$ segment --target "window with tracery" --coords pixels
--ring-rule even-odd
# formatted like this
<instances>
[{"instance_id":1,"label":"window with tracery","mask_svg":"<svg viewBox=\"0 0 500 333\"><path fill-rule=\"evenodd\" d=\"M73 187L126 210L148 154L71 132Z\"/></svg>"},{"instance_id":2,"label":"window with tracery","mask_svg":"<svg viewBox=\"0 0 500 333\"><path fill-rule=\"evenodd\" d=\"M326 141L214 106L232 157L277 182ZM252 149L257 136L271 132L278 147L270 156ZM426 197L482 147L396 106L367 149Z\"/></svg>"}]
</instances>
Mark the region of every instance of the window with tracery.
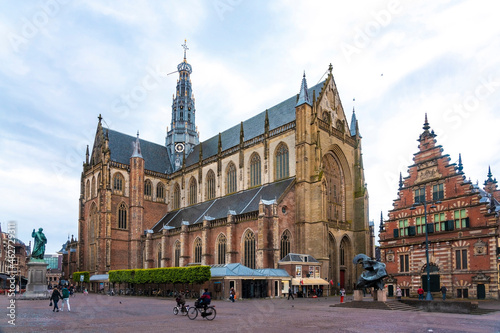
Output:
<instances>
[{"instance_id":1,"label":"window with tracery","mask_svg":"<svg viewBox=\"0 0 500 333\"><path fill-rule=\"evenodd\" d=\"M193 177L192 177L189 184L189 205L192 205L197 203L197 182L195 178Z\"/></svg>"},{"instance_id":2,"label":"window with tracery","mask_svg":"<svg viewBox=\"0 0 500 333\"><path fill-rule=\"evenodd\" d=\"M161 182L157 184L156 189L156 195L157 201L164 201L165 197L165 190L164 186Z\"/></svg>"},{"instance_id":3,"label":"window with tracery","mask_svg":"<svg viewBox=\"0 0 500 333\"><path fill-rule=\"evenodd\" d=\"M290 245L291 235L289 231L287 230L285 230L282 235L281 238L280 257L280 259L282 259L287 255L290 253Z\"/></svg>"},{"instance_id":4,"label":"window with tracery","mask_svg":"<svg viewBox=\"0 0 500 333\"><path fill-rule=\"evenodd\" d=\"M88 201L90 198L90 182L91 181L87 180L85 188L85 197Z\"/></svg>"},{"instance_id":5,"label":"window with tracery","mask_svg":"<svg viewBox=\"0 0 500 333\"><path fill-rule=\"evenodd\" d=\"M227 187L226 188L226 194L228 194L233 193L237 191L237 175L236 168L234 164L235 163L230 163L227 169L226 178Z\"/></svg>"},{"instance_id":6,"label":"window with tracery","mask_svg":"<svg viewBox=\"0 0 500 333\"><path fill-rule=\"evenodd\" d=\"M174 245L174 267L179 267L180 265L180 261L181 245L180 241L177 240Z\"/></svg>"},{"instance_id":7,"label":"window with tracery","mask_svg":"<svg viewBox=\"0 0 500 333\"><path fill-rule=\"evenodd\" d=\"M199 237L195 239L194 246L194 262L197 263L201 263L202 255L202 242L200 238Z\"/></svg>"},{"instance_id":8,"label":"window with tracery","mask_svg":"<svg viewBox=\"0 0 500 333\"><path fill-rule=\"evenodd\" d=\"M216 191L215 182L215 173L211 170L209 170L207 174L206 181L206 199L209 200L215 198Z\"/></svg>"},{"instance_id":9,"label":"window with tracery","mask_svg":"<svg viewBox=\"0 0 500 333\"><path fill-rule=\"evenodd\" d=\"M282 143L278 147L275 154L276 167L275 171L276 175L276 180L277 180L289 177L289 153L288 149L286 145Z\"/></svg>"},{"instance_id":10,"label":"window with tracery","mask_svg":"<svg viewBox=\"0 0 500 333\"><path fill-rule=\"evenodd\" d=\"M160 244L159 242L157 249L157 266L155 267L160 268L161 266L162 250L161 242Z\"/></svg>"},{"instance_id":11,"label":"window with tracery","mask_svg":"<svg viewBox=\"0 0 500 333\"><path fill-rule=\"evenodd\" d=\"M256 153L255 153L251 156L250 163L250 187L252 187L257 186L261 184L261 161L260 156Z\"/></svg>"},{"instance_id":12,"label":"window with tracery","mask_svg":"<svg viewBox=\"0 0 500 333\"><path fill-rule=\"evenodd\" d=\"M176 183L174 187L173 198L173 209L179 209L180 207L180 186L177 184Z\"/></svg>"},{"instance_id":13,"label":"window with tracery","mask_svg":"<svg viewBox=\"0 0 500 333\"><path fill-rule=\"evenodd\" d=\"M150 200L152 199L152 183L148 178L145 182L144 187L144 193L145 199Z\"/></svg>"},{"instance_id":14,"label":"window with tracery","mask_svg":"<svg viewBox=\"0 0 500 333\"><path fill-rule=\"evenodd\" d=\"M338 222L343 220L343 210L344 201L343 184L344 182L342 170L339 162L332 154L328 154L323 157L322 166L323 168L324 194L326 218L330 221L334 221Z\"/></svg>"},{"instance_id":15,"label":"window with tracery","mask_svg":"<svg viewBox=\"0 0 500 333\"><path fill-rule=\"evenodd\" d=\"M96 196L96 178L94 177L92 178L91 191L91 196L94 197Z\"/></svg>"},{"instance_id":16,"label":"window with tracery","mask_svg":"<svg viewBox=\"0 0 500 333\"><path fill-rule=\"evenodd\" d=\"M217 264L225 264L226 262L226 248L227 242L226 237L224 234L220 234L218 238L217 237L217 242L216 246L217 250Z\"/></svg>"},{"instance_id":17,"label":"window with tracery","mask_svg":"<svg viewBox=\"0 0 500 333\"><path fill-rule=\"evenodd\" d=\"M243 264L248 267L254 269L256 268L255 263L255 244L256 246L255 238L255 234L251 231L249 230L245 233L244 238L244 262Z\"/></svg>"},{"instance_id":18,"label":"window with tracery","mask_svg":"<svg viewBox=\"0 0 500 333\"><path fill-rule=\"evenodd\" d=\"M127 208L125 204L125 203L122 202L119 207L118 210L118 228L121 229L127 229Z\"/></svg>"},{"instance_id":19,"label":"window with tracery","mask_svg":"<svg viewBox=\"0 0 500 333\"><path fill-rule=\"evenodd\" d=\"M113 187L114 193L118 194L123 195L124 178L123 177L120 173L116 173L113 178Z\"/></svg>"}]
</instances>

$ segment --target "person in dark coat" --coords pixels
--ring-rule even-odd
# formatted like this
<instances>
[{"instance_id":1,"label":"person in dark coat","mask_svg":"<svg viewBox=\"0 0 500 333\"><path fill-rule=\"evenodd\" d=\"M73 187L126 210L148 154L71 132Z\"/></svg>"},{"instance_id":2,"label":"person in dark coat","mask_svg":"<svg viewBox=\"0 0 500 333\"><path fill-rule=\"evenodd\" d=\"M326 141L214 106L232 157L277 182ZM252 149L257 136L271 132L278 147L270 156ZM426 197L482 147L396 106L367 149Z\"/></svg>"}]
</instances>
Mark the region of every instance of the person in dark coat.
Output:
<instances>
[{"instance_id":1,"label":"person in dark coat","mask_svg":"<svg viewBox=\"0 0 500 333\"><path fill-rule=\"evenodd\" d=\"M55 311L59 312L58 301L62 298L61 294L58 289L57 287L54 287L51 297L51 299L53 303L53 312Z\"/></svg>"}]
</instances>

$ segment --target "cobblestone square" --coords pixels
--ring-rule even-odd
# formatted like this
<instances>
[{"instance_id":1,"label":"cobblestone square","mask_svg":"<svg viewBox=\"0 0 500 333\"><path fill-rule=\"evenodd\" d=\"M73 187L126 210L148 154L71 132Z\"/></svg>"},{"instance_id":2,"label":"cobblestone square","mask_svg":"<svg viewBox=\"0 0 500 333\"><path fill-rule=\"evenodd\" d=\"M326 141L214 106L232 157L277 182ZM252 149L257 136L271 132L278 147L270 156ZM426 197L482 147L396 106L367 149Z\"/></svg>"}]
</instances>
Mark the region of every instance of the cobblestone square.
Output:
<instances>
[{"instance_id":1,"label":"cobblestone square","mask_svg":"<svg viewBox=\"0 0 500 333\"><path fill-rule=\"evenodd\" d=\"M173 314L174 300L169 298L139 297L78 294L70 299L71 310L53 313L48 300L16 300L16 326L10 326L7 309L10 299L6 296L0 296L0 305L2 309L1 332L175 332L348 332L427 332L440 333L473 332L481 333L500 332L500 311L482 315L475 315L358 309L333 307L329 306L340 302L338 297L330 297L288 300L284 299L267 299L239 300L234 303L220 300L211 302L217 309L217 316L212 322L199 317L192 321L184 316ZM500 309L500 301L485 301L480 303L480 308ZM194 299L188 299L186 304L193 305ZM348 296L348 301L352 300L352 296Z\"/></svg>"}]
</instances>

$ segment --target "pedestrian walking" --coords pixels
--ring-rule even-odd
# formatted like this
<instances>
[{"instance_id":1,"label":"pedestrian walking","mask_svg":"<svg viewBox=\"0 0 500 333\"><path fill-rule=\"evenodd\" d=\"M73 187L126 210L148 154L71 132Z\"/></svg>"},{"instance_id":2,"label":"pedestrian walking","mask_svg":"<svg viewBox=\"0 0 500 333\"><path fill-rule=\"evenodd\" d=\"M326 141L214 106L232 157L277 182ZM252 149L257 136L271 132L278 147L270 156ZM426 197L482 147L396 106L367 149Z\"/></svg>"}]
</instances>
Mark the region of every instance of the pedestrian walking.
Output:
<instances>
[{"instance_id":1,"label":"pedestrian walking","mask_svg":"<svg viewBox=\"0 0 500 333\"><path fill-rule=\"evenodd\" d=\"M68 312L70 312L70 308L69 299L70 294L68 289L65 285L64 288L62 290L62 300L63 298L61 309L59 310L64 311L64 304L66 303L68 308Z\"/></svg>"},{"instance_id":2,"label":"pedestrian walking","mask_svg":"<svg viewBox=\"0 0 500 333\"><path fill-rule=\"evenodd\" d=\"M55 311L59 312L58 303L59 299L62 298L60 293L57 287L58 286L55 286L52 292L51 297L51 303L53 303L53 312Z\"/></svg>"},{"instance_id":3,"label":"pedestrian walking","mask_svg":"<svg viewBox=\"0 0 500 333\"><path fill-rule=\"evenodd\" d=\"M418 295L418 299L420 300L424 300L424 291L422 287L420 287L420 289L419 287L417 291Z\"/></svg>"},{"instance_id":4,"label":"pedestrian walking","mask_svg":"<svg viewBox=\"0 0 500 333\"><path fill-rule=\"evenodd\" d=\"M291 287L289 287L288 292L288 301L290 298L291 297L293 301L294 299L293 293Z\"/></svg>"},{"instance_id":5,"label":"pedestrian walking","mask_svg":"<svg viewBox=\"0 0 500 333\"><path fill-rule=\"evenodd\" d=\"M231 287L230 292L230 297L229 297L231 301L231 302L235 302L235 291L233 287Z\"/></svg>"},{"instance_id":6,"label":"pedestrian walking","mask_svg":"<svg viewBox=\"0 0 500 333\"><path fill-rule=\"evenodd\" d=\"M445 285L442 285L441 289L439 290L442 292L442 296L443 302L446 298L446 295L447 289Z\"/></svg>"},{"instance_id":7,"label":"pedestrian walking","mask_svg":"<svg viewBox=\"0 0 500 333\"><path fill-rule=\"evenodd\" d=\"M340 303L344 303L344 298L346 294L345 290L346 289L342 288L340 290Z\"/></svg>"},{"instance_id":8,"label":"pedestrian walking","mask_svg":"<svg viewBox=\"0 0 500 333\"><path fill-rule=\"evenodd\" d=\"M400 287L397 287L396 292L396 296L398 301L399 300L400 302L402 295L402 289L401 291Z\"/></svg>"}]
</instances>

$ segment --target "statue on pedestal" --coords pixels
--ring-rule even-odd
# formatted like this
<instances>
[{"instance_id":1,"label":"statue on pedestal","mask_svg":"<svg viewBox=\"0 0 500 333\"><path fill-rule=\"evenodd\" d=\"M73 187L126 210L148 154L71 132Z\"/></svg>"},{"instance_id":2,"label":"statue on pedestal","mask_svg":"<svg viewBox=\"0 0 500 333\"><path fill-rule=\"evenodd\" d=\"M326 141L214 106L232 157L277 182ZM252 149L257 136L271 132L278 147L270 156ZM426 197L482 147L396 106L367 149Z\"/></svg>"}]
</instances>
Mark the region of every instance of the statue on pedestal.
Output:
<instances>
[{"instance_id":1,"label":"statue on pedestal","mask_svg":"<svg viewBox=\"0 0 500 333\"><path fill-rule=\"evenodd\" d=\"M31 236L34 238L34 245L33 250L31 256L31 258L36 259L44 259L45 247L46 242L47 244L47 240L41 227L36 233L34 228Z\"/></svg>"},{"instance_id":2,"label":"statue on pedestal","mask_svg":"<svg viewBox=\"0 0 500 333\"><path fill-rule=\"evenodd\" d=\"M384 284L383 280L387 275L386 268L385 264L372 259L364 254L359 254L354 257L353 262L355 264L362 263L365 270L360 276L356 284L355 289L361 289L373 287L377 289L383 290Z\"/></svg>"}]
</instances>

